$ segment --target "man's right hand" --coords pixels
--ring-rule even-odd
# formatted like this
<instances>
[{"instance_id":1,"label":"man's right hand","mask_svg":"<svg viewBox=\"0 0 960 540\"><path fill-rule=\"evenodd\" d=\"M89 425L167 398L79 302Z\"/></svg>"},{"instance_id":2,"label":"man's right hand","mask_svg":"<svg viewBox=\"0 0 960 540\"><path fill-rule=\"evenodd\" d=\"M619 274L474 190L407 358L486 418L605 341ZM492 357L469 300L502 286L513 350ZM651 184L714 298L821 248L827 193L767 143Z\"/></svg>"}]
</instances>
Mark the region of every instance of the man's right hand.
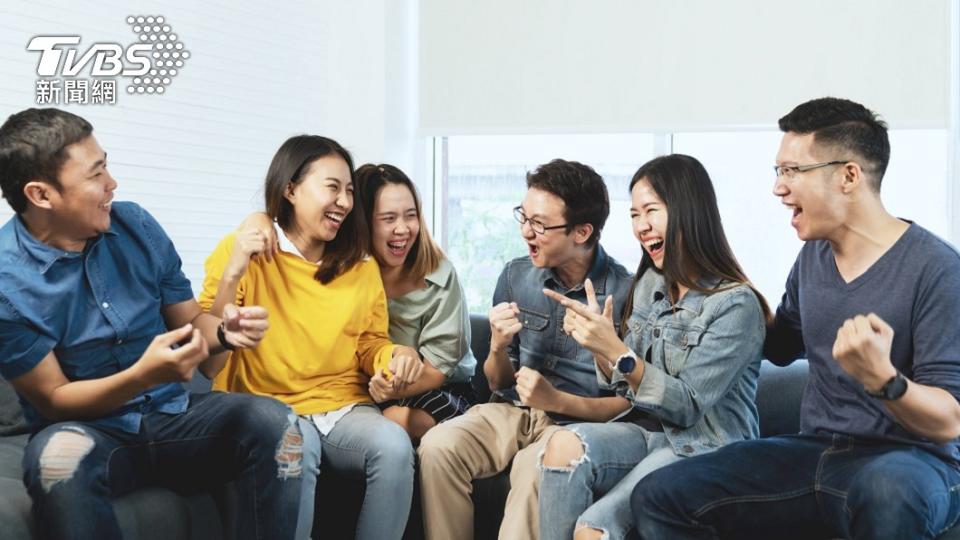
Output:
<instances>
[{"instance_id":1,"label":"man's right hand","mask_svg":"<svg viewBox=\"0 0 960 540\"><path fill-rule=\"evenodd\" d=\"M523 328L518 318L520 312L519 308L515 302L508 303L504 302L493 307L489 312L488 316L491 328L491 351L504 351L511 342L514 336Z\"/></svg>"},{"instance_id":2,"label":"man's right hand","mask_svg":"<svg viewBox=\"0 0 960 540\"><path fill-rule=\"evenodd\" d=\"M208 346L206 341L192 324L187 324L182 327L156 336L141 357L133 367L138 371L137 375L150 386L170 382L185 382L190 381L198 364L209 356ZM183 343L176 350L171 347L178 343Z\"/></svg>"}]
</instances>

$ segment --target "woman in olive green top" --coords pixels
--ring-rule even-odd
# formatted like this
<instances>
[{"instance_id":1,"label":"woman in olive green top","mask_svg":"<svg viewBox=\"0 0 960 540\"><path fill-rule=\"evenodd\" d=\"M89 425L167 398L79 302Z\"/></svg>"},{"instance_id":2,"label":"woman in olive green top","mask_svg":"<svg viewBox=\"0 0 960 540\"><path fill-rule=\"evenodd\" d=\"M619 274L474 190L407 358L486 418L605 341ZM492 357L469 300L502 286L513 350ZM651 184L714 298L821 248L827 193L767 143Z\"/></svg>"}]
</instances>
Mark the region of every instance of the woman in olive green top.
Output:
<instances>
[{"instance_id":1,"label":"woman in olive green top","mask_svg":"<svg viewBox=\"0 0 960 540\"><path fill-rule=\"evenodd\" d=\"M379 264L388 301L389 331L392 342L415 348L424 359L424 372L417 382L408 385L403 383L403 377L390 378L384 374L374 375L369 386L371 396L384 408L384 415L400 424L416 443L434 425L463 413L470 404L469 382L476 365L470 346L470 328L465 296L453 266L429 235L422 217L420 201L413 183L401 170L393 166L366 164L356 171L355 180L358 202L364 206L372 238L372 252Z\"/></svg>"}]
</instances>

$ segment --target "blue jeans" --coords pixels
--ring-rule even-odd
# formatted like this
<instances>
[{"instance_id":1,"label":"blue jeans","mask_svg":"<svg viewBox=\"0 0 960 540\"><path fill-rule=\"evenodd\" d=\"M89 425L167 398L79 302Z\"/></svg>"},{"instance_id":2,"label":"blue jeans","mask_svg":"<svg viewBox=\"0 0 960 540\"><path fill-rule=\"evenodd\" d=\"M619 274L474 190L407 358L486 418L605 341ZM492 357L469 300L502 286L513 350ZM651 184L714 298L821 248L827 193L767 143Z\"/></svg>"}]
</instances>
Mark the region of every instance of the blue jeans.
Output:
<instances>
[{"instance_id":1,"label":"blue jeans","mask_svg":"<svg viewBox=\"0 0 960 540\"><path fill-rule=\"evenodd\" d=\"M641 481L632 494L631 505L639 534L644 539L741 538L795 538L840 537L858 539L931 539L953 526L960 515L960 472L931 453L908 445L871 443L841 435L812 436L796 435L735 443L707 455L692 458L657 471Z\"/></svg>"},{"instance_id":2,"label":"blue jeans","mask_svg":"<svg viewBox=\"0 0 960 540\"><path fill-rule=\"evenodd\" d=\"M649 432L633 423L584 423L565 426L580 437L585 449L584 457L565 468L540 466L541 474L539 503L540 513L540 535L542 540L570 540L576 527L584 526L605 531L605 538L624 539L634 524L630 510L630 495L637 482L652 471L680 459L674 452L663 433Z\"/></svg>"},{"instance_id":3,"label":"blue jeans","mask_svg":"<svg viewBox=\"0 0 960 540\"><path fill-rule=\"evenodd\" d=\"M337 493L315 493L321 458L333 470L362 474L366 481L366 490L357 525L356 539L400 539L406 526L412 500L414 476L414 451L408 435L399 425L384 417L376 406L365 404L356 406L337 422L328 435L322 437L310 419L300 417L300 424L304 437L304 468L305 472L298 524L298 538L308 537L313 520L316 495L319 505L339 497Z\"/></svg>"},{"instance_id":4,"label":"blue jeans","mask_svg":"<svg viewBox=\"0 0 960 540\"><path fill-rule=\"evenodd\" d=\"M143 414L140 433L134 434L75 421L56 423L38 432L27 445L23 459L24 482L33 501L33 513L44 537L60 539L77 538L120 539L121 535L111 499L145 486L163 486L179 492L200 491L231 480L236 482L238 502L236 532L240 538L293 538L301 487L301 435L293 415L286 406L272 399L257 396L212 392L191 395L188 409L180 415L151 412Z\"/></svg>"}]
</instances>

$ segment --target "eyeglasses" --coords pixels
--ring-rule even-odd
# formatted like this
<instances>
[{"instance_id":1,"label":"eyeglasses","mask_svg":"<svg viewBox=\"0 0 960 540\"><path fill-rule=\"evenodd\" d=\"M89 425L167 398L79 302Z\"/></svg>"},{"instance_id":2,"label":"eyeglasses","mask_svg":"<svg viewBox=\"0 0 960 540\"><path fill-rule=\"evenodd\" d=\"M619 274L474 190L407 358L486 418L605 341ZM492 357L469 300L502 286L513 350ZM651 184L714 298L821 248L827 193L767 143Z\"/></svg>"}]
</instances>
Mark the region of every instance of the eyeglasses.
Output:
<instances>
[{"instance_id":1,"label":"eyeglasses","mask_svg":"<svg viewBox=\"0 0 960 540\"><path fill-rule=\"evenodd\" d=\"M514 219L522 225L526 223L529 223L532 230L539 235L545 234L547 230L563 228L569 226L566 224L551 226L547 226L543 223L535 219L529 218L526 216L521 206L517 206L513 210Z\"/></svg>"},{"instance_id":2,"label":"eyeglasses","mask_svg":"<svg viewBox=\"0 0 960 540\"><path fill-rule=\"evenodd\" d=\"M782 166L776 165L773 167L777 177L785 176L788 178L792 178L797 174L828 166L845 164L851 161L849 160L836 160L832 161L812 164L791 166Z\"/></svg>"}]
</instances>

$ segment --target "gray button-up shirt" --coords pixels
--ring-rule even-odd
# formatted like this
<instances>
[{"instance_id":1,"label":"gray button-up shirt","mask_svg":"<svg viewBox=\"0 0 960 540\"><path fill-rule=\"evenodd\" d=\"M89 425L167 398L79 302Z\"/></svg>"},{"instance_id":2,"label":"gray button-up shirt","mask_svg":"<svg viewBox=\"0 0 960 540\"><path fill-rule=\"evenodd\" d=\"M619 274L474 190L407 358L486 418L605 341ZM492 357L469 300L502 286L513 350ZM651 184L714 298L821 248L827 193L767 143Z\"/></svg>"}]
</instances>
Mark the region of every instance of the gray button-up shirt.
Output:
<instances>
[{"instance_id":1,"label":"gray button-up shirt","mask_svg":"<svg viewBox=\"0 0 960 540\"><path fill-rule=\"evenodd\" d=\"M523 327L508 347L508 355L517 370L522 366L537 370L559 390L580 396L596 397L613 395L610 391L601 392L596 380L594 356L563 331L564 307L543 295L543 289L548 288L577 301L586 303L586 295L582 283L568 289L559 279L551 268L536 268L526 256L509 261L501 274L494 294L493 305L505 302L516 302L520 310L519 319ZM606 253L598 243L595 257L587 276L594 284L599 304L603 305L607 296L614 295L614 320L619 321L628 295L632 276L626 269ZM551 412L551 417L558 421L573 420ZM510 397L513 392L504 391L499 394Z\"/></svg>"}]
</instances>

